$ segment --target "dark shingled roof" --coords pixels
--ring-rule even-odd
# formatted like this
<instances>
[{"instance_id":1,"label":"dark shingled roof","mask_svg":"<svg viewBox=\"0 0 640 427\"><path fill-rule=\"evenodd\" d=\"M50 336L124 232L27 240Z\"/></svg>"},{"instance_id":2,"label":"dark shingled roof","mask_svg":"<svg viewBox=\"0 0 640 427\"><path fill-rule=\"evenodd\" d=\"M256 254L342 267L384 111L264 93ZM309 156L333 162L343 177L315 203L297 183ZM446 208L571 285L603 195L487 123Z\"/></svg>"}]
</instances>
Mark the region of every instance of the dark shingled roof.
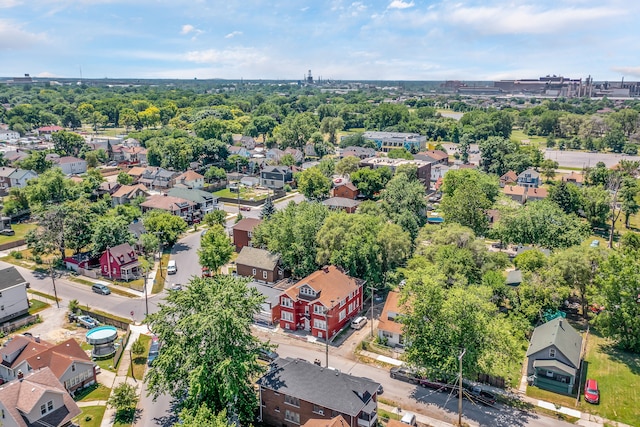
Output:
<instances>
[{"instance_id":1,"label":"dark shingled roof","mask_svg":"<svg viewBox=\"0 0 640 427\"><path fill-rule=\"evenodd\" d=\"M574 365L572 367L577 369L580 365L580 356L582 345L582 337L569 323L566 319L558 317L535 328L531 340L527 355L528 356L532 355L553 345Z\"/></svg>"},{"instance_id":2,"label":"dark shingled roof","mask_svg":"<svg viewBox=\"0 0 640 427\"><path fill-rule=\"evenodd\" d=\"M15 267L11 266L11 267L0 269L0 290L4 290L23 283L26 283L26 281L21 275Z\"/></svg>"},{"instance_id":3,"label":"dark shingled roof","mask_svg":"<svg viewBox=\"0 0 640 427\"><path fill-rule=\"evenodd\" d=\"M336 370L326 369L306 361L289 358L278 358L270 366L271 370L257 382L262 387L273 390L286 395L294 396L301 400L345 414L353 416L357 416L369 402L378 389L379 384L371 380L342 373Z\"/></svg>"},{"instance_id":4,"label":"dark shingled roof","mask_svg":"<svg viewBox=\"0 0 640 427\"><path fill-rule=\"evenodd\" d=\"M262 249L245 246L241 250L236 260L236 264L249 266L271 271L275 269L281 257L266 250Z\"/></svg>"}]
</instances>

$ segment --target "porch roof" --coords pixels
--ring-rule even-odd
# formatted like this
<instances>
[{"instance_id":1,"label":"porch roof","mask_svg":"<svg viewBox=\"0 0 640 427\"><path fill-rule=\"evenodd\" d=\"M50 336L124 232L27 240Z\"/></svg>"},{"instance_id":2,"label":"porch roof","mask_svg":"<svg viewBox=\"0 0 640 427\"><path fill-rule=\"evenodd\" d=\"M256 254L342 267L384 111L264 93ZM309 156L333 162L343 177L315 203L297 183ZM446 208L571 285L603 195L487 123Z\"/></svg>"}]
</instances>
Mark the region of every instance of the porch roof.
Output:
<instances>
[{"instance_id":1,"label":"porch roof","mask_svg":"<svg viewBox=\"0 0 640 427\"><path fill-rule=\"evenodd\" d=\"M558 370L575 377L577 370L557 360L535 360L532 367L536 368L553 369Z\"/></svg>"}]
</instances>

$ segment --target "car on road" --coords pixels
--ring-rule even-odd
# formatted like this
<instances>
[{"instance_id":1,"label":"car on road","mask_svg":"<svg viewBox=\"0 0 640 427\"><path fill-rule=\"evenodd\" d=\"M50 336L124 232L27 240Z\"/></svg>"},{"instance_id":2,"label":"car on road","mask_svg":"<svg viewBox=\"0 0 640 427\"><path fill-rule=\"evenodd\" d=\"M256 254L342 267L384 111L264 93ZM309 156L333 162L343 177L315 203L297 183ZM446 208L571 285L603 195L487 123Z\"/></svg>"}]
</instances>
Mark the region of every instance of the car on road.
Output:
<instances>
[{"instance_id":1,"label":"car on road","mask_svg":"<svg viewBox=\"0 0 640 427\"><path fill-rule=\"evenodd\" d=\"M182 290L182 285L180 284L173 284L170 288L171 290L178 291Z\"/></svg>"},{"instance_id":2,"label":"car on road","mask_svg":"<svg viewBox=\"0 0 640 427\"><path fill-rule=\"evenodd\" d=\"M159 354L160 346L158 338L154 336L151 343L147 359L147 362L148 366L152 366L153 362L157 358Z\"/></svg>"},{"instance_id":3,"label":"car on road","mask_svg":"<svg viewBox=\"0 0 640 427\"><path fill-rule=\"evenodd\" d=\"M416 415L410 412L405 412L400 421L401 423L416 427L417 427L417 424Z\"/></svg>"},{"instance_id":4,"label":"car on road","mask_svg":"<svg viewBox=\"0 0 640 427\"><path fill-rule=\"evenodd\" d=\"M240 209L242 211L251 211L251 207L247 206L241 206Z\"/></svg>"},{"instance_id":5,"label":"car on road","mask_svg":"<svg viewBox=\"0 0 640 427\"><path fill-rule=\"evenodd\" d=\"M595 404L599 404L600 395L598 385L596 380L592 379L587 379L584 390L584 398L588 403Z\"/></svg>"},{"instance_id":6,"label":"car on road","mask_svg":"<svg viewBox=\"0 0 640 427\"><path fill-rule=\"evenodd\" d=\"M169 260L168 264L167 265L167 273L170 274L176 274L177 272L177 264L175 260Z\"/></svg>"},{"instance_id":7,"label":"car on road","mask_svg":"<svg viewBox=\"0 0 640 427\"><path fill-rule=\"evenodd\" d=\"M269 362L273 362L275 360L279 357L279 354L274 351L266 349L260 349L259 353L258 354L258 359L261 360Z\"/></svg>"},{"instance_id":8,"label":"car on road","mask_svg":"<svg viewBox=\"0 0 640 427\"><path fill-rule=\"evenodd\" d=\"M88 329L92 329L98 326L99 326L99 322L95 319L90 316L86 315L76 316L76 320L80 326L84 327Z\"/></svg>"},{"instance_id":9,"label":"car on road","mask_svg":"<svg viewBox=\"0 0 640 427\"><path fill-rule=\"evenodd\" d=\"M487 405L492 405L496 403L496 399L495 395L485 390L479 386L474 386L469 389L471 395L473 399L475 399L481 403Z\"/></svg>"},{"instance_id":10,"label":"car on road","mask_svg":"<svg viewBox=\"0 0 640 427\"><path fill-rule=\"evenodd\" d=\"M97 283L92 285L92 291L99 294L106 295L110 295L111 291L107 285Z\"/></svg>"},{"instance_id":11,"label":"car on road","mask_svg":"<svg viewBox=\"0 0 640 427\"><path fill-rule=\"evenodd\" d=\"M420 382L420 376L416 370L407 366L399 366L391 369L390 372L390 377L394 379L398 379L410 382L416 384Z\"/></svg>"},{"instance_id":12,"label":"car on road","mask_svg":"<svg viewBox=\"0 0 640 427\"><path fill-rule=\"evenodd\" d=\"M367 318L363 316L359 316L351 322L351 328L359 330L360 329L364 327L367 322Z\"/></svg>"}]
</instances>

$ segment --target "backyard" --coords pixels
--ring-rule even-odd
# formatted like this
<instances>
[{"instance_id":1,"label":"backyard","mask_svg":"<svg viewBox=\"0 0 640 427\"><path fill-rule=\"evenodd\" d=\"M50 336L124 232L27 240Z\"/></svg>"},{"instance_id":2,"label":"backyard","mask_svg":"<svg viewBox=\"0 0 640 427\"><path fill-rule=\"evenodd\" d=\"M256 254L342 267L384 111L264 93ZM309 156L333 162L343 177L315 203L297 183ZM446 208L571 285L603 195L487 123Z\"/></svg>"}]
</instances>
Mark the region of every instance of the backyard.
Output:
<instances>
[{"instance_id":1,"label":"backyard","mask_svg":"<svg viewBox=\"0 0 640 427\"><path fill-rule=\"evenodd\" d=\"M12 236L8 236L0 235L0 244L3 244L23 239L29 230L36 228L35 224L20 223L22 224L12 224L12 228L16 233Z\"/></svg>"},{"instance_id":2,"label":"backyard","mask_svg":"<svg viewBox=\"0 0 640 427\"><path fill-rule=\"evenodd\" d=\"M250 200L248 201L261 200L266 199L269 194L270 194L271 190L267 189L250 188L240 186L240 200ZM238 197L238 193L227 188L218 191L213 194L219 197L231 199L235 199Z\"/></svg>"}]
</instances>

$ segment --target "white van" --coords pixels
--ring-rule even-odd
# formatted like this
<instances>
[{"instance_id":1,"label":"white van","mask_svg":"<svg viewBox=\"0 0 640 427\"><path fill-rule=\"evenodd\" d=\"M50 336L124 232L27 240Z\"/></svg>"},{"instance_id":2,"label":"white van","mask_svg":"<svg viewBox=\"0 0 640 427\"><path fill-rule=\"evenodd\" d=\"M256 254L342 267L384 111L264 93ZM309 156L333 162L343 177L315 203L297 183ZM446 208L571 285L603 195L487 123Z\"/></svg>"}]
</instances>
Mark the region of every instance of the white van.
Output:
<instances>
[{"instance_id":1,"label":"white van","mask_svg":"<svg viewBox=\"0 0 640 427\"><path fill-rule=\"evenodd\" d=\"M170 274L176 274L177 270L177 265L175 260L169 260L167 267L167 273Z\"/></svg>"},{"instance_id":2,"label":"white van","mask_svg":"<svg viewBox=\"0 0 640 427\"><path fill-rule=\"evenodd\" d=\"M416 427L417 427L417 424L416 415L410 412L406 412L402 417L401 419L401 423Z\"/></svg>"},{"instance_id":3,"label":"white van","mask_svg":"<svg viewBox=\"0 0 640 427\"><path fill-rule=\"evenodd\" d=\"M356 329L361 329L367 322L367 318L363 316L359 316L361 317L358 317L351 322L351 328Z\"/></svg>"}]
</instances>

